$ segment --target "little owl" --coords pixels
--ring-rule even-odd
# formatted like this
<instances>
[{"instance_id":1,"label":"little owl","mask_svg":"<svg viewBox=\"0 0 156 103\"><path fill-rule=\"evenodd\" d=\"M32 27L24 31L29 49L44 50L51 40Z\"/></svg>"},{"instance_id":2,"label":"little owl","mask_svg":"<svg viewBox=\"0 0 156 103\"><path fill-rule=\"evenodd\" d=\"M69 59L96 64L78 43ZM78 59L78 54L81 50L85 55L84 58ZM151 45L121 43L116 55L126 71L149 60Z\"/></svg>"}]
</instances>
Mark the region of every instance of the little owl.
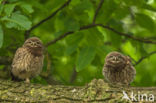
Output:
<instances>
[{"instance_id":1,"label":"little owl","mask_svg":"<svg viewBox=\"0 0 156 103\"><path fill-rule=\"evenodd\" d=\"M30 82L30 78L31 78L37 75L41 72L43 64L44 55L43 54L43 45L40 39L36 37L32 37L28 39L24 42L24 43L22 47L18 48L15 54L12 64L11 72L14 78L15 77L19 79L24 80L28 83Z\"/></svg>"},{"instance_id":2,"label":"little owl","mask_svg":"<svg viewBox=\"0 0 156 103\"><path fill-rule=\"evenodd\" d=\"M135 68L132 65L129 57L127 56L122 55L121 53L117 52L114 51L114 52L109 53L106 57L104 66L103 70L103 74L105 78L109 83L118 84L129 85L133 80L135 76L136 72Z\"/></svg>"}]
</instances>

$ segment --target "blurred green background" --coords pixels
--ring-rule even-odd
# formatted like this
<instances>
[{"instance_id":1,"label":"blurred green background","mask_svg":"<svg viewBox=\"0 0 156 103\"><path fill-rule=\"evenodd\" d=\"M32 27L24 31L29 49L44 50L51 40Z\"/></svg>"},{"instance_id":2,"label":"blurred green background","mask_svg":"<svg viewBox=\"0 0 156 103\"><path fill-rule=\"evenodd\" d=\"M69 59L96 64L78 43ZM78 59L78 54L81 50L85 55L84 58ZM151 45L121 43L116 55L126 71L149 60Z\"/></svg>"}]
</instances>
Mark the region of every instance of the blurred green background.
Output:
<instances>
[{"instance_id":1,"label":"blurred green background","mask_svg":"<svg viewBox=\"0 0 156 103\"><path fill-rule=\"evenodd\" d=\"M43 70L41 74L37 77L31 80L32 83L49 84L78 85L84 85L90 81L95 78L104 78L102 74L102 70L104 63L105 56L112 51L118 51L133 58L133 64L141 58L146 57L140 62L135 66L137 73L136 77L132 85L135 86L156 86L156 55L154 54L156 50L156 43L145 43L146 40L156 42L156 0L87 0L21 0L0 0L0 78L6 79L10 79L10 73L9 73L11 61L17 48L22 46L22 45L25 40L26 33L30 33L30 37L35 36L39 37L45 45L51 41L58 38L66 33L73 32L69 35L61 38L55 43L49 44L45 49L45 58ZM81 30L83 26L92 25L93 23L108 26L121 33L117 33L113 32L113 30L106 29L99 26L87 28L85 30ZM142 42L121 35L122 33L126 33L132 37L141 38ZM32 27L47 17L47 19L31 31ZM69 4L64 6L60 9L59 9L64 3L65 5L67 1ZM48 17L55 12L54 16ZM150 56L151 51L154 53Z\"/></svg>"}]
</instances>

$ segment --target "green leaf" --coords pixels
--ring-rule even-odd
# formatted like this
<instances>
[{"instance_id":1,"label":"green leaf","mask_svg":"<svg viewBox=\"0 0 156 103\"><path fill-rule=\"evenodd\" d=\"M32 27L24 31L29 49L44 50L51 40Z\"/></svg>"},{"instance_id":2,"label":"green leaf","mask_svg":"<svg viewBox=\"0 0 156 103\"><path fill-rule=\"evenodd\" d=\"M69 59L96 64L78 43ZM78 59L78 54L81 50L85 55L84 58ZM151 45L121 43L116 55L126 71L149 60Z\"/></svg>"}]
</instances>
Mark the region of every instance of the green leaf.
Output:
<instances>
[{"instance_id":1,"label":"green leaf","mask_svg":"<svg viewBox=\"0 0 156 103\"><path fill-rule=\"evenodd\" d=\"M125 6L119 6L115 11L113 14L113 18L117 20L119 20L124 19L128 14L129 16L130 11L129 13L129 7Z\"/></svg>"},{"instance_id":2,"label":"green leaf","mask_svg":"<svg viewBox=\"0 0 156 103\"><path fill-rule=\"evenodd\" d=\"M0 26L0 49L2 47L3 43L3 32L1 24Z\"/></svg>"},{"instance_id":3,"label":"green leaf","mask_svg":"<svg viewBox=\"0 0 156 103\"><path fill-rule=\"evenodd\" d=\"M54 34L55 38L57 38L63 34L64 32L60 30L61 31L59 31L55 33Z\"/></svg>"},{"instance_id":4,"label":"green leaf","mask_svg":"<svg viewBox=\"0 0 156 103\"><path fill-rule=\"evenodd\" d=\"M16 5L17 4L6 4L4 8L4 12L5 12L7 16L10 16L14 9Z\"/></svg>"},{"instance_id":5,"label":"green leaf","mask_svg":"<svg viewBox=\"0 0 156 103\"><path fill-rule=\"evenodd\" d=\"M78 22L79 21L77 21L72 18L68 18L68 17L65 19L64 26L67 31L75 31L79 30L80 26Z\"/></svg>"},{"instance_id":6,"label":"green leaf","mask_svg":"<svg viewBox=\"0 0 156 103\"><path fill-rule=\"evenodd\" d=\"M72 35L69 36L66 41L67 41L68 45L77 44L82 40L84 36L83 32L79 31L81 32L77 32Z\"/></svg>"},{"instance_id":7,"label":"green leaf","mask_svg":"<svg viewBox=\"0 0 156 103\"><path fill-rule=\"evenodd\" d=\"M77 59L76 66L76 71L79 72L80 71L86 67L91 63L95 56L96 52L95 48L91 47L85 47L87 48L83 48L80 52Z\"/></svg>"},{"instance_id":8,"label":"green leaf","mask_svg":"<svg viewBox=\"0 0 156 103\"><path fill-rule=\"evenodd\" d=\"M74 18L71 17L65 14L67 12L61 12L58 16L58 17L55 22L55 27L57 32L60 31L60 30L65 32L70 31L75 31L79 30L80 26L79 22Z\"/></svg>"},{"instance_id":9,"label":"green leaf","mask_svg":"<svg viewBox=\"0 0 156 103\"><path fill-rule=\"evenodd\" d=\"M20 2L20 6L23 10L25 12L29 14L34 12L34 11L32 7L32 5L22 2L21 4Z\"/></svg>"},{"instance_id":10,"label":"green leaf","mask_svg":"<svg viewBox=\"0 0 156 103\"><path fill-rule=\"evenodd\" d=\"M80 42L82 41L83 37L83 33L82 32L78 32L73 35L70 35L67 39L66 41L68 45L68 46L65 52L65 55L69 55L73 53L75 50L76 52L76 50L78 47Z\"/></svg>"},{"instance_id":11,"label":"green leaf","mask_svg":"<svg viewBox=\"0 0 156 103\"><path fill-rule=\"evenodd\" d=\"M147 4L143 4L142 8L152 11L156 12L156 8L152 7L152 6Z\"/></svg>"},{"instance_id":12,"label":"green leaf","mask_svg":"<svg viewBox=\"0 0 156 103\"><path fill-rule=\"evenodd\" d=\"M141 27L145 28L150 31L153 32L155 28L153 27L155 26L153 21L152 18L147 15L139 13L137 13L136 16L136 21Z\"/></svg>"},{"instance_id":13,"label":"green leaf","mask_svg":"<svg viewBox=\"0 0 156 103\"><path fill-rule=\"evenodd\" d=\"M95 47L103 45L104 41L104 37L102 33L100 32L99 31L97 28L93 28L91 29L85 30L83 31L85 35L85 42L88 46L92 46ZM96 41L96 42L95 43L95 41Z\"/></svg>"},{"instance_id":14,"label":"green leaf","mask_svg":"<svg viewBox=\"0 0 156 103\"><path fill-rule=\"evenodd\" d=\"M30 20L29 22L29 19L25 16L17 13L13 13L11 17L10 18L5 16L6 17L4 17L0 20L4 21L8 21L5 23L7 28L15 28L21 30L27 30L31 28L31 24L32 24Z\"/></svg>"},{"instance_id":15,"label":"green leaf","mask_svg":"<svg viewBox=\"0 0 156 103\"><path fill-rule=\"evenodd\" d=\"M103 5L102 6L101 10L99 11L99 15L97 17L97 22L104 23L108 22L108 21L111 19L112 15L118 6L114 1L115 0L105 0Z\"/></svg>"},{"instance_id":16,"label":"green leaf","mask_svg":"<svg viewBox=\"0 0 156 103\"><path fill-rule=\"evenodd\" d=\"M74 45L69 45L66 50L65 53L65 55L69 55L73 53L75 51L77 51L75 50L79 47L78 46L77 44L72 44Z\"/></svg>"},{"instance_id":17,"label":"green leaf","mask_svg":"<svg viewBox=\"0 0 156 103\"><path fill-rule=\"evenodd\" d=\"M81 0L74 0L76 1L71 1L70 5L68 6L75 6L81 2Z\"/></svg>"},{"instance_id":18,"label":"green leaf","mask_svg":"<svg viewBox=\"0 0 156 103\"><path fill-rule=\"evenodd\" d=\"M1 15L4 8L4 5L0 5L0 15Z\"/></svg>"},{"instance_id":19,"label":"green leaf","mask_svg":"<svg viewBox=\"0 0 156 103\"><path fill-rule=\"evenodd\" d=\"M137 0L137 3L136 0L123 0L127 5L128 6L132 6L133 5L139 7L143 5L144 2L145 4L145 0Z\"/></svg>"},{"instance_id":20,"label":"green leaf","mask_svg":"<svg viewBox=\"0 0 156 103\"><path fill-rule=\"evenodd\" d=\"M87 21L87 24L89 20L89 22L93 22L92 21L94 13L94 8L92 7L94 7L90 0L78 0L74 1L71 1L71 5L68 6L72 9L70 13L70 14L74 14L75 18L78 20L82 21L82 23L86 23Z\"/></svg>"},{"instance_id":21,"label":"green leaf","mask_svg":"<svg viewBox=\"0 0 156 103\"><path fill-rule=\"evenodd\" d=\"M18 0L7 0L9 2L11 2L9 3L20 1Z\"/></svg>"},{"instance_id":22,"label":"green leaf","mask_svg":"<svg viewBox=\"0 0 156 103\"><path fill-rule=\"evenodd\" d=\"M51 10L55 10L65 2L67 1L65 0L51 0L53 1L49 1L49 3L51 6L50 5L51 9ZM47 0L47 2L48 2L48 1Z\"/></svg>"},{"instance_id":23,"label":"green leaf","mask_svg":"<svg viewBox=\"0 0 156 103\"><path fill-rule=\"evenodd\" d=\"M60 31L64 31L64 27L65 29L63 21L61 19L57 18L56 18L55 22L54 20L55 24L54 26L57 33L58 32L59 34Z\"/></svg>"},{"instance_id":24,"label":"green leaf","mask_svg":"<svg viewBox=\"0 0 156 103\"><path fill-rule=\"evenodd\" d=\"M76 13L78 13L78 14L92 9L93 6L91 2L89 1L91 0L84 0L80 1L76 1L78 2L72 1L75 2L76 6L75 4L73 8ZM73 2L72 4L74 4Z\"/></svg>"},{"instance_id":25,"label":"green leaf","mask_svg":"<svg viewBox=\"0 0 156 103\"><path fill-rule=\"evenodd\" d=\"M122 42L122 36L117 34L117 33L114 32L109 30L106 30L107 34L107 38L108 36L110 40L108 41L111 41L113 47L114 46L116 48L120 48L120 46ZM115 20L111 19L113 20L110 20L109 24L110 22L109 26L110 24L110 28L111 27L118 31L123 32L123 28L121 27L123 27L122 22Z\"/></svg>"}]
</instances>

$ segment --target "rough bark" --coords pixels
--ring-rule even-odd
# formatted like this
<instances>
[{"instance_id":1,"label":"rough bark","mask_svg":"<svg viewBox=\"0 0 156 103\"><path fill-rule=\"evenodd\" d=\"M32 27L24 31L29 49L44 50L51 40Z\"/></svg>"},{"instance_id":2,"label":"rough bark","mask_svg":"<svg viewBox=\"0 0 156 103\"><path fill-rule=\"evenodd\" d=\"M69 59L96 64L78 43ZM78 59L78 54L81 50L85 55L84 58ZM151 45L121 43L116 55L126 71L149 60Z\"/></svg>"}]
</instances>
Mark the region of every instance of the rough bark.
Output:
<instances>
[{"instance_id":1,"label":"rough bark","mask_svg":"<svg viewBox=\"0 0 156 103\"><path fill-rule=\"evenodd\" d=\"M123 86L117 87L113 87L106 83L102 80L101 79L97 80L95 79L90 83L84 86L74 86L54 85L50 85L46 86L37 84L27 84L23 82L16 82L4 80L0 80L0 102L5 103L20 103L22 102L27 103L31 102L38 103L82 103L86 102L103 103L122 103L131 102L122 98L123 96L123 91L125 91L128 95L129 96L130 95L132 91L138 95L142 93L150 94L154 94L152 95L156 96L156 87L121 87Z\"/></svg>"}]
</instances>

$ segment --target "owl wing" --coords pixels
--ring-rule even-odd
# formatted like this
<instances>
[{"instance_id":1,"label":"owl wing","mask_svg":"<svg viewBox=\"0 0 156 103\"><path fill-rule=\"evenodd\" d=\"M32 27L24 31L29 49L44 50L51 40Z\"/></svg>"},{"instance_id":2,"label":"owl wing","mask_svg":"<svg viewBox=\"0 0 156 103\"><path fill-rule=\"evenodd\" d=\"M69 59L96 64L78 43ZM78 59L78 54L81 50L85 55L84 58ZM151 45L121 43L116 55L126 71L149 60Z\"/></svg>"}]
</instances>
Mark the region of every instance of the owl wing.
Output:
<instances>
[{"instance_id":1,"label":"owl wing","mask_svg":"<svg viewBox=\"0 0 156 103\"><path fill-rule=\"evenodd\" d=\"M26 69L26 64L28 64L24 62L26 62L25 59L26 54L28 54L28 50L25 48L18 48L16 52L13 60L12 64L11 68L12 67L11 71L15 73L12 74L15 74L19 72L21 72L21 71Z\"/></svg>"},{"instance_id":2,"label":"owl wing","mask_svg":"<svg viewBox=\"0 0 156 103\"><path fill-rule=\"evenodd\" d=\"M19 48L15 51L17 52L15 53L13 61L12 66L20 62L23 58L23 57L27 52L26 48Z\"/></svg>"},{"instance_id":3,"label":"owl wing","mask_svg":"<svg viewBox=\"0 0 156 103\"><path fill-rule=\"evenodd\" d=\"M109 73L108 67L105 65L104 64L103 71L102 72L104 76L104 80L105 82L109 82L108 78L110 74Z\"/></svg>"},{"instance_id":4,"label":"owl wing","mask_svg":"<svg viewBox=\"0 0 156 103\"><path fill-rule=\"evenodd\" d=\"M132 72L131 75L132 75L134 79L136 75L136 70L131 64L131 68Z\"/></svg>"},{"instance_id":5,"label":"owl wing","mask_svg":"<svg viewBox=\"0 0 156 103\"><path fill-rule=\"evenodd\" d=\"M126 72L124 75L126 76L128 83L131 83L134 79L136 75L136 71L134 67L130 64L128 64L128 66L127 64L125 68Z\"/></svg>"}]
</instances>

